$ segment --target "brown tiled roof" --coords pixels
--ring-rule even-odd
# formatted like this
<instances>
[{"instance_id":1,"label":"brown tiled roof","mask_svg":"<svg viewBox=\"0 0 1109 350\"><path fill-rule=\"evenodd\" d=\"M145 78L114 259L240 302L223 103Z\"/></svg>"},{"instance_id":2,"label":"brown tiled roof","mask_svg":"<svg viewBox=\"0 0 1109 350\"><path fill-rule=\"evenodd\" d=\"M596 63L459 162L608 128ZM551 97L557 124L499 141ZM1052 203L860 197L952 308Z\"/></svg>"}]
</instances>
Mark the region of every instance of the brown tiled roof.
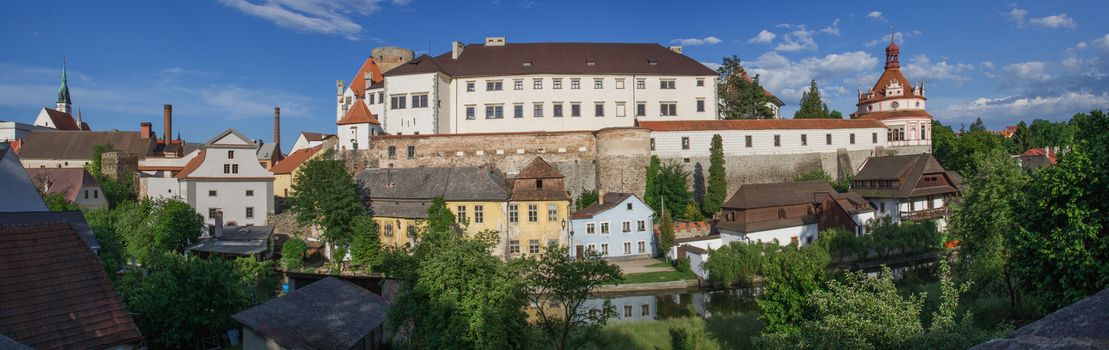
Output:
<instances>
[{"instance_id":1,"label":"brown tiled roof","mask_svg":"<svg viewBox=\"0 0 1109 350\"><path fill-rule=\"evenodd\" d=\"M897 111L885 111L864 113L858 116L857 120L882 120L907 117L924 117L933 118L930 114L924 110L899 110Z\"/></svg>"},{"instance_id":2,"label":"brown tiled roof","mask_svg":"<svg viewBox=\"0 0 1109 350\"><path fill-rule=\"evenodd\" d=\"M98 187L99 183L83 168L28 168L26 170L31 180L39 190L46 189L50 193L57 193L62 194L69 202L74 202L77 198L82 187Z\"/></svg>"},{"instance_id":3,"label":"brown tiled roof","mask_svg":"<svg viewBox=\"0 0 1109 350\"><path fill-rule=\"evenodd\" d=\"M482 44L467 44L458 59L452 59L450 52L432 58L423 56L387 72L387 76L406 75L439 71L454 77L519 75L530 74L631 74L693 76L717 76L716 72L693 59L657 44L647 43L508 43L501 46L486 46Z\"/></svg>"},{"instance_id":4,"label":"brown tiled roof","mask_svg":"<svg viewBox=\"0 0 1109 350\"><path fill-rule=\"evenodd\" d=\"M851 190L864 197L895 198L906 198L926 195L958 192L958 188L948 185L936 187L919 188L915 187L923 174L936 174L944 176L950 185L956 182L931 154L917 154L915 155L905 155L868 158L859 172L852 180L858 181L879 180L897 181L899 186L886 188L857 188L853 185Z\"/></svg>"},{"instance_id":5,"label":"brown tiled roof","mask_svg":"<svg viewBox=\"0 0 1109 350\"><path fill-rule=\"evenodd\" d=\"M87 124L83 125L83 127L78 125L75 118L71 114L48 108L44 108L54 125L54 128L58 130L66 130L73 131L88 130Z\"/></svg>"},{"instance_id":6,"label":"brown tiled roof","mask_svg":"<svg viewBox=\"0 0 1109 350\"><path fill-rule=\"evenodd\" d=\"M285 157L283 160L271 167L270 171L275 174L290 174L311 157L324 148L324 145L316 145L318 146L298 150Z\"/></svg>"},{"instance_id":7,"label":"brown tiled roof","mask_svg":"<svg viewBox=\"0 0 1109 350\"><path fill-rule=\"evenodd\" d=\"M206 155L206 150L202 148L199 153L184 166L175 176L175 178L180 179L185 179L202 164Z\"/></svg>"},{"instance_id":8,"label":"brown tiled roof","mask_svg":"<svg viewBox=\"0 0 1109 350\"><path fill-rule=\"evenodd\" d=\"M321 141L327 138L334 137L336 136L333 134L328 134L312 132L303 132L301 133L307 141Z\"/></svg>"},{"instance_id":9,"label":"brown tiled roof","mask_svg":"<svg viewBox=\"0 0 1109 350\"><path fill-rule=\"evenodd\" d=\"M503 176L493 168L483 166L479 167L428 167L406 168L375 168L367 169L358 174L357 178L364 191L373 201L406 200L431 200L439 196L448 201L503 201L508 199L508 191Z\"/></svg>"},{"instance_id":10,"label":"brown tiled roof","mask_svg":"<svg viewBox=\"0 0 1109 350\"><path fill-rule=\"evenodd\" d=\"M69 224L61 223L0 227L0 266L4 266L0 278L0 333L28 346L43 349L102 349L141 342L141 333L123 306L100 261L81 239Z\"/></svg>"},{"instance_id":11,"label":"brown tiled roof","mask_svg":"<svg viewBox=\"0 0 1109 350\"><path fill-rule=\"evenodd\" d=\"M870 120L848 119L764 119L762 120L704 120L698 121L694 120L676 121L638 121L639 126L654 131L690 131L713 130L758 130L781 129L833 129L856 128L883 128L884 126L881 122Z\"/></svg>"},{"instance_id":12,"label":"brown tiled roof","mask_svg":"<svg viewBox=\"0 0 1109 350\"><path fill-rule=\"evenodd\" d=\"M811 181L791 182L756 184L744 184L721 206L726 208L743 209L783 206L787 205L819 202L819 198L815 197L816 193L833 194L837 192L825 181Z\"/></svg>"},{"instance_id":13,"label":"brown tiled roof","mask_svg":"<svg viewBox=\"0 0 1109 350\"><path fill-rule=\"evenodd\" d=\"M575 212L571 216L572 219L578 219L591 218L596 215L606 211L615 207L628 198L636 195L629 193L605 193L601 202L595 202L584 208Z\"/></svg>"},{"instance_id":14,"label":"brown tiled roof","mask_svg":"<svg viewBox=\"0 0 1109 350\"><path fill-rule=\"evenodd\" d=\"M139 132L127 131L32 131L22 145L19 153L20 159L54 159L77 160L91 160L95 146L109 144L116 150L135 154L141 159L152 154L156 141L152 138L143 138Z\"/></svg>"},{"instance_id":15,"label":"brown tiled roof","mask_svg":"<svg viewBox=\"0 0 1109 350\"><path fill-rule=\"evenodd\" d=\"M361 98L356 98L354 103L346 113L343 118L336 122L337 125L342 125L366 123L377 125L380 125L380 123L365 104Z\"/></svg>"},{"instance_id":16,"label":"brown tiled roof","mask_svg":"<svg viewBox=\"0 0 1109 350\"><path fill-rule=\"evenodd\" d=\"M541 157L535 157L527 166L523 168L515 178L516 179L529 179L552 178L561 178L565 177L561 173L548 163Z\"/></svg>"},{"instance_id":17,"label":"brown tiled roof","mask_svg":"<svg viewBox=\"0 0 1109 350\"><path fill-rule=\"evenodd\" d=\"M382 73L375 60L371 57L366 59L354 78L350 81L349 88L351 89L355 96L363 96L366 89L366 84L365 77L366 73L371 73L371 84L379 83L383 81Z\"/></svg>"}]
</instances>

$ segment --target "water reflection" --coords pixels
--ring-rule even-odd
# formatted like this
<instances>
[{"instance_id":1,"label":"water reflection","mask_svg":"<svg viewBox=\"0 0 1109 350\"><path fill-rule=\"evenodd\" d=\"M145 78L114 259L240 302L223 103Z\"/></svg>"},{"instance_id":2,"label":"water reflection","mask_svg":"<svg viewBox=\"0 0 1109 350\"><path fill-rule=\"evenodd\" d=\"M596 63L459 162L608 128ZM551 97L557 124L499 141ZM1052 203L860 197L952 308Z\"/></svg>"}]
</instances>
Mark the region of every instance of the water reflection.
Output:
<instances>
[{"instance_id":1,"label":"water reflection","mask_svg":"<svg viewBox=\"0 0 1109 350\"><path fill-rule=\"evenodd\" d=\"M748 312L757 311L755 303L754 290L747 289L731 290L678 292L669 292L634 294L624 294L604 295L586 300L582 307L587 310L598 310L602 309L606 301L610 302L616 313L608 322L616 322L650 320L660 320L695 316L707 319L716 316L722 316Z\"/></svg>"}]
</instances>

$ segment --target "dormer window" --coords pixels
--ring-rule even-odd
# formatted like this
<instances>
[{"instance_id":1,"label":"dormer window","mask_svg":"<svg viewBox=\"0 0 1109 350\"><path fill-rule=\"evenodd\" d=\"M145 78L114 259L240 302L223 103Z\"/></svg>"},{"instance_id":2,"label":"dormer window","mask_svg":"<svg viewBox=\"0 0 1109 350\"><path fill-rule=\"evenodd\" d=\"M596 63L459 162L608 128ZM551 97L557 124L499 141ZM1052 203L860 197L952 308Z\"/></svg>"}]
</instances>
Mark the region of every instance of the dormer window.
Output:
<instances>
[{"instance_id":1,"label":"dormer window","mask_svg":"<svg viewBox=\"0 0 1109 350\"><path fill-rule=\"evenodd\" d=\"M586 62L587 66L591 66L589 67L595 66L595 61L591 60L589 60Z\"/></svg>"},{"instance_id":2,"label":"dormer window","mask_svg":"<svg viewBox=\"0 0 1109 350\"><path fill-rule=\"evenodd\" d=\"M531 67L532 63L531 61L526 61L521 64L525 67Z\"/></svg>"},{"instance_id":3,"label":"dormer window","mask_svg":"<svg viewBox=\"0 0 1109 350\"><path fill-rule=\"evenodd\" d=\"M656 66L658 65L658 61L653 59L649 59L648 62L649 65L652 66Z\"/></svg>"}]
</instances>

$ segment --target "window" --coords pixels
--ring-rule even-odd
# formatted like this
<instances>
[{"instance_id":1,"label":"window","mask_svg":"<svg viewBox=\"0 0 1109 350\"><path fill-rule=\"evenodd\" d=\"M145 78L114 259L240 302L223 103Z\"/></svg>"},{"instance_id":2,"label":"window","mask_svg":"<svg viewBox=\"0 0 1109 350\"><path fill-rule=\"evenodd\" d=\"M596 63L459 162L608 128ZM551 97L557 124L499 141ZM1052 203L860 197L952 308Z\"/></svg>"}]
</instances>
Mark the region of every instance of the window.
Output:
<instances>
[{"instance_id":1,"label":"window","mask_svg":"<svg viewBox=\"0 0 1109 350\"><path fill-rule=\"evenodd\" d=\"M615 88L618 89L624 89L625 87L625 80L623 79L616 79L615 84Z\"/></svg>"},{"instance_id":2,"label":"window","mask_svg":"<svg viewBox=\"0 0 1109 350\"><path fill-rule=\"evenodd\" d=\"M807 134L803 134L801 135L800 136L801 144L802 146L806 146L807 144Z\"/></svg>"},{"instance_id":3,"label":"window","mask_svg":"<svg viewBox=\"0 0 1109 350\"><path fill-rule=\"evenodd\" d=\"M623 252L625 255L630 254L631 254L631 242L624 242L623 245Z\"/></svg>"},{"instance_id":4,"label":"window","mask_svg":"<svg viewBox=\"0 0 1109 350\"><path fill-rule=\"evenodd\" d=\"M753 137L750 135L746 135L745 138L745 146L746 148L750 148L753 147Z\"/></svg>"},{"instance_id":5,"label":"window","mask_svg":"<svg viewBox=\"0 0 1109 350\"><path fill-rule=\"evenodd\" d=\"M209 208L208 214L208 218L211 219L215 218L216 217L219 210L219 208Z\"/></svg>"},{"instance_id":6,"label":"window","mask_svg":"<svg viewBox=\"0 0 1109 350\"><path fill-rule=\"evenodd\" d=\"M698 98L696 101L696 111L699 112L705 112L705 100L702 98Z\"/></svg>"},{"instance_id":7,"label":"window","mask_svg":"<svg viewBox=\"0 0 1109 350\"><path fill-rule=\"evenodd\" d=\"M571 79L571 89L580 89L580 79Z\"/></svg>"},{"instance_id":8,"label":"window","mask_svg":"<svg viewBox=\"0 0 1109 350\"><path fill-rule=\"evenodd\" d=\"M602 222L600 225L600 233L603 234L607 234L610 232L609 227L609 223L607 222Z\"/></svg>"},{"instance_id":9,"label":"window","mask_svg":"<svg viewBox=\"0 0 1109 350\"><path fill-rule=\"evenodd\" d=\"M827 135L826 133L826 144L831 145L832 143L832 134L828 133Z\"/></svg>"},{"instance_id":10,"label":"window","mask_svg":"<svg viewBox=\"0 0 1109 350\"><path fill-rule=\"evenodd\" d=\"M514 90L523 90L523 79L517 79L515 80L514 81Z\"/></svg>"},{"instance_id":11,"label":"window","mask_svg":"<svg viewBox=\"0 0 1109 350\"><path fill-rule=\"evenodd\" d=\"M372 105L375 104L375 94L369 94L369 99L368 104Z\"/></svg>"},{"instance_id":12,"label":"window","mask_svg":"<svg viewBox=\"0 0 1109 350\"><path fill-rule=\"evenodd\" d=\"M677 114L676 107L676 103L672 102L661 102L660 105L660 116L676 116Z\"/></svg>"},{"instance_id":13,"label":"window","mask_svg":"<svg viewBox=\"0 0 1109 350\"><path fill-rule=\"evenodd\" d=\"M504 115L503 111L504 107L503 105L486 105L486 119L503 119Z\"/></svg>"},{"instance_id":14,"label":"window","mask_svg":"<svg viewBox=\"0 0 1109 350\"><path fill-rule=\"evenodd\" d=\"M646 115L646 103L644 102L637 102L636 105L636 115L637 117L641 117Z\"/></svg>"},{"instance_id":15,"label":"window","mask_svg":"<svg viewBox=\"0 0 1109 350\"><path fill-rule=\"evenodd\" d=\"M699 87L703 87L704 85L704 80L703 78L700 78L696 79L696 86Z\"/></svg>"},{"instance_id":16,"label":"window","mask_svg":"<svg viewBox=\"0 0 1109 350\"><path fill-rule=\"evenodd\" d=\"M486 91L502 91L503 89L503 82L499 80L494 80L496 81L486 81Z\"/></svg>"},{"instance_id":17,"label":"window","mask_svg":"<svg viewBox=\"0 0 1109 350\"><path fill-rule=\"evenodd\" d=\"M245 210L245 217L248 218L254 218L254 208L252 207L246 207Z\"/></svg>"},{"instance_id":18,"label":"window","mask_svg":"<svg viewBox=\"0 0 1109 350\"><path fill-rule=\"evenodd\" d=\"M604 103L602 102L598 102L596 103L595 104L595 117L603 117L604 115Z\"/></svg>"},{"instance_id":19,"label":"window","mask_svg":"<svg viewBox=\"0 0 1109 350\"><path fill-rule=\"evenodd\" d=\"M537 204L528 204L528 222L532 222L533 223L538 222L538 208Z\"/></svg>"},{"instance_id":20,"label":"window","mask_svg":"<svg viewBox=\"0 0 1109 350\"><path fill-rule=\"evenodd\" d=\"M690 141L688 137L682 137L681 140L681 146L683 150L687 150L690 149Z\"/></svg>"},{"instance_id":21,"label":"window","mask_svg":"<svg viewBox=\"0 0 1109 350\"><path fill-rule=\"evenodd\" d=\"M623 233L627 233L631 232L631 222L629 221L623 221L622 224L622 231Z\"/></svg>"},{"instance_id":22,"label":"window","mask_svg":"<svg viewBox=\"0 0 1109 350\"><path fill-rule=\"evenodd\" d=\"M474 222L477 223L482 223L484 222L484 218L483 207L482 205L475 205L474 210Z\"/></svg>"},{"instance_id":23,"label":"window","mask_svg":"<svg viewBox=\"0 0 1109 350\"><path fill-rule=\"evenodd\" d=\"M849 135L849 140L850 144L855 144L855 134L853 133Z\"/></svg>"},{"instance_id":24,"label":"window","mask_svg":"<svg viewBox=\"0 0 1109 350\"><path fill-rule=\"evenodd\" d=\"M776 147L780 147L781 144L780 139L780 135L774 135L774 146Z\"/></svg>"},{"instance_id":25,"label":"window","mask_svg":"<svg viewBox=\"0 0 1109 350\"><path fill-rule=\"evenodd\" d=\"M675 89L675 80L669 79L663 79L665 80L660 80L660 89L671 89L669 90Z\"/></svg>"},{"instance_id":26,"label":"window","mask_svg":"<svg viewBox=\"0 0 1109 350\"><path fill-rule=\"evenodd\" d=\"M520 253L520 244L519 240L510 240L509 247L509 253L512 254L516 254Z\"/></svg>"},{"instance_id":27,"label":"window","mask_svg":"<svg viewBox=\"0 0 1109 350\"><path fill-rule=\"evenodd\" d=\"M538 254L540 251L539 240L529 240L529 254Z\"/></svg>"},{"instance_id":28,"label":"window","mask_svg":"<svg viewBox=\"0 0 1109 350\"><path fill-rule=\"evenodd\" d=\"M224 164L223 174L230 174L230 164Z\"/></svg>"},{"instance_id":29,"label":"window","mask_svg":"<svg viewBox=\"0 0 1109 350\"><path fill-rule=\"evenodd\" d=\"M642 232L646 231L646 221L644 220L641 220L637 221L637 230L638 232Z\"/></svg>"},{"instance_id":30,"label":"window","mask_svg":"<svg viewBox=\"0 0 1109 350\"><path fill-rule=\"evenodd\" d=\"M601 78L598 78L594 79L594 89L603 89L603 79Z\"/></svg>"},{"instance_id":31,"label":"window","mask_svg":"<svg viewBox=\"0 0 1109 350\"><path fill-rule=\"evenodd\" d=\"M524 108L523 104L515 104L514 107L514 118L523 118L524 114Z\"/></svg>"},{"instance_id":32,"label":"window","mask_svg":"<svg viewBox=\"0 0 1109 350\"><path fill-rule=\"evenodd\" d=\"M625 117L626 115L626 109L625 102L617 102L616 105L616 116L619 117Z\"/></svg>"},{"instance_id":33,"label":"window","mask_svg":"<svg viewBox=\"0 0 1109 350\"><path fill-rule=\"evenodd\" d=\"M543 82L542 78L535 78L537 79L533 79L533 89L534 89L538 90L543 88Z\"/></svg>"},{"instance_id":34,"label":"window","mask_svg":"<svg viewBox=\"0 0 1109 350\"><path fill-rule=\"evenodd\" d=\"M457 222L460 224L465 224L467 220L467 210L466 206L457 206L456 209L457 218Z\"/></svg>"},{"instance_id":35,"label":"window","mask_svg":"<svg viewBox=\"0 0 1109 350\"><path fill-rule=\"evenodd\" d=\"M232 164L232 174L237 174L239 173L238 168L239 170L239 165L237 164Z\"/></svg>"},{"instance_id":36,"label":"window","mask_svg":"<svg viewBox=\"0 0 1109 350\"><path fill-rule=\"evenodd\" d=\"M402 95L396 96L390 96L390 109L406 109L406 96Z\"/></svg>"},{"instance_id":37,"label":"window","mask_svg":"<svg viewBox=\"0 0 1109 350\"><path fill-rule=\"evenodd\" d=\"M921 128L921 132L920 139L922 140L926 139L926 132L927 128L926 126L922 126Z\"/></svg>"},{"instance_id":38,"label":"window","mask_svg":"<svg viewBox=\"0 0 1109 350\"><path fill-rule=\"evenodd\" d=\"M645 253L646 251L645 247L646 249L645 243L644 241L640 241L637 243L638 247L638 253Z\"/></svg>"},{"instance_id":39,"label":"window","mask_svg":"<svg viewBox=\"0 0 1109 350\"><path fill-rule=\"evenodd\" d=\"M391 237L393 234L393 224L389 223L390 224L386 224L384 230L384 235L388 237Z\"/></svg>"},{"instance_id":40,"label":"window","mask_svg":"<svg viewBox=\"0 0 1109 350\"><path fill-rule=\"evenodd\" d=\"M655 151L655 140L653 137L649 139L650 146L650 150L653 151Z\"/></svg>"},{"instance_id":41,"label":"window","mask_svg":"<svg viewBox=\"0 0 1109 350\"><path fill-rule=\"evenodd\" d=\"M533 117L539 118L543 117L544 108L543 107L543 103L534 103L533 108Z\"/></svg>"},{"instance_id":42,"label":"window","mask_svg":"<svg viewBox=\"0 0 1109 350\"><path fill-rule=\"evenodd\" d=\"M408 145L407 148L407 158L410 159L414 159L415 157L415 146L413 145Z\"/></svg>"},{"instance_id":43,"label":"window","mask_svg":"<svg viewBox=\"0 0 1109 350\"><path fill-rule=\"evenodd\" d=\"M608 256L609 252L607 243L602 243L601 246L601 254L605 256Z\"/></svg>"},{"instance_id":44,"label":"window","mask_svg":"<svg viewBox=\"0 0 1109 350\"><path fill-rule=\"evenodd\" d=\"M388 146L388 158L391 159L396 159L396 147L391 145L392 146Z\"/></svg>"},{"instance_id":45,"label":"window","mask_svg":"<svg viewBox=\"0 0 1109 350\"><path fill-rule=\"evenodd\" d=\"M428 108L428 94L422 94L420 95L412 95L412 108Z\"/></svg>"},{"instance_id":46,"label":"window","mask_svg":"<svg viewBox=\"0 0 1109 350\"><path fill-rule=\"evenodd\" d=\"M891 103L891 108L896 109L899 107L899 103L895 101Z\"/></svg>"},{"instance_id":47,"label":"window","mask_svg":"<svg viewBox=\"0 0 1109 350\"><path fill-rule=\"evenodd\" d=\"M406 233L407 237L412 238L414 238L416 233L415 231L416 227L411 225L410 225L406 227ZM399 229L399 225L398 223L398 227Z\"/></svg>"},{"instance_id":48,"label":"window","mask_svg":"<svg viewBox=\"0 0 1109 350\"><path fill-rule=\"evenodd\" d=\"M509 222L512 223L519 223L518 206L517 204L511 204L508 206L509 212Z\"/></svg>"},{"instance_id":49,"label":"window","mask_svg":"<svg viewBox=\"0 0 1109 350\"><path fill-rule=\"evenodd\" d=\"M878 141L878 133L872 133L872 143L875 143L875 145Z\"/></svg>"},{"instance_id":50,"label":"window","mask_svg":"<svg viewBox=\"0 0 1109 350\"><path fill-rule=\"evenodd\" d=\"M246 190L245 192L245 196L249 197L253 197L254 195L254 191L252 190Z\"/></svg>"},{"instance_id":51,"label":"window","mask_svg":"<svg viewBox=\"0 0 1109 350\"><path fill-rule=\"evenodd\" d=\"M234 159L234 151L232 150L228 150L228 159Z\"/></svg>"},{"instance_id":52,"label":"window","mask_svg":"<svg viewBox=\"0 0 1109 350\"><path fill-rule=\"evenodd\" d=\"M580 117L581 115L581 110L580 103L571 103L571 117Z\"/></svg>"},{"instance_id":53,"label":"window","mask_svg":"<svg viewBox=\"0 0 1109 350\"><path fill-rule=\"evenodd\" d=\"M560 78L555 78L553 79L552 80L552 88L555 89L562 89L562 79Z\"/></svg>"},{"instance_id":54,"label":"window","mask_svg":"<svg viewBox=\"0 0 1109 350\"><path fill-rule=\"evenodd\" d=\"M473 81L467 81L466 84L466 91L469 92L474 92L475 90L475 82Z\"/></svg>"},{"instance_id":55,"label":"window","mask_svg":"<svg viewBox=\"0 0 1109 350\"><path fill-rule=\"evenodd\" d=\"M630 211L633 210L633 204L631 203L627 203L626 206L626 210Z\"/></svg>"},{"instance_id":56,"label":"window","mask_svg":"<svg viewBox=\"0 0 1109 350\"><path fill-rule=\"evenodd\" d=\"M595 244L591 244L593 243L587 245L587 250L591 252L597 252Z\"/></svg>"},{"instance_id":57,"label":"window","mask_svg":"<svg viewBox=\"0 0 1109 350\"><path fill-rule=\"evenodd\" d=\"M468 120L472 120L476 119L475 106L471 105L469 105L465 107L466 119Z\"/></svg>"},{"instance_id":58,"label":"window","mask_svg":"<svg viewBox=\"0 0 1109 350\"><path fill-rule=\"evenodd\" d=\"M558 220L558 209L556 204L548 204L547 207L548 219L546 219L550 222L553 222Z\"/></svg>"},{"instance_id":59,"label":"window","mask_svg":"<svg viewBox=\"0 0 1109 350\"><path fill-rule=\"evenodd\" d=\"M786 213L785 209L779 209L778 212L779 219L785 219L786 217Z\"/></svg>"},{"instance_id":60,"label":"window","mask_svg":"<svg viewBox=\"0 0 1109 350\"><path fill-rule=\"evenodd\" d=\"M637 79L636 84L636 89L645 89L645 79Z\"/></svg>"},{"instance_id":61,"label":"window","mask_svg":"<svg viewBox=\"0 0 1109 350\"><path fill-rule=\"evenodd\" d=\"M563 106L561 102L555 102L553 105L553 117L563 117Z\"/></svg>"},{"instance_id":62,"label":"window","mask_svg":"<svg viewBox=\"0 0 1109 350\"><path fill-rule=\"evenodd\" d=\"M641 316L649 316L650 314L650 308L649 304L641 304ZM642 243L643 242L639 243L642 244Z\"/></svg>"},{"instance_id":63,"label":"window","mask_svg":"<svg viewBox=\"0 0 1109 350\"><path fill-rule=\"evenodd\" d=\"M99 198L99 190L94 189L93 191L94 199Z\"/></svg>"},{"instance_id":64,"label":"window","mask_svg":"<svg viewBox=\"0 0 1109 350\"><path fill-rule=\"evenodd\" d=\"M217 191L215 190L209 190L208 192L208 196L211 197L216 197L217 195Z\"/></svg>"},{"instance_id":65,"label":"window","mask_svg":"<svg viewBox=\"0 0 1109 350\"><path fill-rule=\"evenodd\" d=\"M588 234L592 234L596 233L595 223L587 223L586 226L586 233Z\"/></svg>"}]
</instances>

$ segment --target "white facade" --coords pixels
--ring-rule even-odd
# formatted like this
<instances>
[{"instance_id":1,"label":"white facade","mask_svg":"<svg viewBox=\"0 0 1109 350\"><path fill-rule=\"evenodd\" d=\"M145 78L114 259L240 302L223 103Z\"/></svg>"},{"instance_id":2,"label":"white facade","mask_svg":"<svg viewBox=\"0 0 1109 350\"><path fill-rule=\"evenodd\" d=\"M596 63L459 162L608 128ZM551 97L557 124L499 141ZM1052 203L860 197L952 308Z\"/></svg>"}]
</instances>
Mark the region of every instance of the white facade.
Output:
<instances>
[{"instance_id":1,"label":"white facade","mask_svg":"<svg viewBox=\"0 0 1109 350\"><path fill-rule=\"evenodd\" d=\"M708 250L713 250L718 249L725 244L722 239L722 236L718 235L713 238L707 239L703 239L692 241L681 242L672 247L671 248L667 255L671 260L677 259L677 247L686 245Z\"/></svg>"},{"instance_id":2,"label":"white facade","mask_svg":"<svg viewBox=\"0 0 1109 350\"><path fill-rule=\"evenodd\" d=\"M289 153L290 154L297 151L297 150L311 148L319 145L325 142L329 135L326 135L319 140L310 140L306 137L304 133L301 133L296 140L293 145Z\"/></svg>"},{"instance_id":3,"label":"white facade","mask_svg":"<svg viewBox=\"0 0 1109 350\"><path fill-rule=\"evenodd\" d=\"M213 212L222 211L224 224L249 225L266 225L268 216L274 210L273 189L274 176L259 164L255 156L257 145L234 130L229 129L207 143L203 155L198 155L183 172L191 170L184 175L178 174L181 196L202 215L210 225L215 223Z\"/></svg>"},{"instance_id":4,"label":"white facade","mask_svg":"<svg viewBox=\"0 0 1109 350\"><path fill-rule=\"evenodd\" d=\"M370 137L376 135L380 134L380 127L367 123L359 123L353 124L337 125L337 129L339 141L339 148L343 150L352 150L365 149L369 144Z\"/></svg>"},{"instance_id":5,"label":"white facade","mask_svg":"<svg viewBox=\"0 0 1109 350\"><path fill-rule=\"evenodd\" d=\"M907 216L915 212L929 209L929 197L914 197L907 199L877 198L866 198L875 209L876 215L890 218L891 222L895 224L902 222L903 216ZM931 208L944 208L946 204L943 196L931 196ZM942 218L935 219L938 230L942 232L946 229L946 220Z\"/></svg>"},{"instance_id":6,"label":"white facade","mask_svg":"<svg viewBox=\"0 0 1109 350\"><path fill-rule=\"evenodd\" d=\"M172 198L183 199L181 182L174 176L180 171L191 161L200 154L201 150L195 150L179 158L149 157L139 160L139 176L141 196L148 197L154 199L167 199Z\"/></svg>"},{"instance_id":7,"label":"white facade","mask_svg":"<svg viewBox=\"0 0 1109 350\"><path fill-rule=\"evenodd\" d=\"M4 142L18 140L24 140L27 138L31 131L46 131L54 129L29 124L7 121L0 121L0 142Z\"/></svg>"},{"instance_id":8,"label":"white facade","mask_svg":"<svg viewBox=\"0 0 1109 350\"><path fill-rule=\"evenodd\" d=\"M766 243L775 242L782 246L789 245L794 237L797 237L799 246L805 246L818 239L819 234L818 225L815 223L810 224L788 227L755 232L744 234L722 229L719 230L721 234L723 244L731 244L732 242L753 243Z\"/></svg>"},{"instance_id":9,"label":"white facade","mask_svg":"<svg viewBox=\"0 0 1109 350\"><path fill-rule=\"evenodd\" d=\"M439 127L440 120L446 120L450 110L446 108L453 99L450 93L451 81L447 75L439 73L425 73L408 75L386 77L384 89L377 90L379 98L374 101L376 105L371 105L371 113L375 107L382 111L378 115L384 130L391 134L434 134L438 130L444 130L440 133L446 133L450 130Z\"/></svg>"},{"instance_id":10,"label":"white facade","mask_svg":"<svg viewBox=\"0 0 1109 350\"><path fill-rule=\"evenodd\" d=\"M652 154L662 157L698 157L706 155L706 151L710 149L713 136L720 133L723 143L723 151L726 156L824 153L834 153L841 148L849 151L866 150L872 151L877 147L886 147L885 129L880 127L866 128L810 129L727 130L663 131L652 131L651 136L653 147ZM749 137L751 142L749 147L747 141Z\"/></svg>"}]
</instances>

